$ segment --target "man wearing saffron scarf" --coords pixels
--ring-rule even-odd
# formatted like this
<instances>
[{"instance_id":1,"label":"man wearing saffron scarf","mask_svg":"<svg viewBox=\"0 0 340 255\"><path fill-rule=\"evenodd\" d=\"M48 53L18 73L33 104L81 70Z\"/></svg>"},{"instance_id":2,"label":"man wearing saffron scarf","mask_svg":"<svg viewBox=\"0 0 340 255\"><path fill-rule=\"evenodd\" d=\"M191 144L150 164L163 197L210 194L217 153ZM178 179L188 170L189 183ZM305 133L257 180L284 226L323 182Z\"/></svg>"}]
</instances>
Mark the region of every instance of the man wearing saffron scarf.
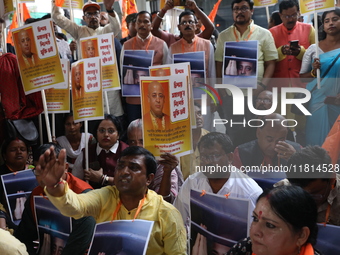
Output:
<instances>
[{"instance_id":1,"label":"man wearing saffron scarf","mask_svg":"<svg viewBox=\"0 0 340 255\"><path fill-rule=\"evenodd\" d=\"M70 189L65 181L61 180L65 167L66 151L62 150L57 158L52 147L40 157L36 170L46 185L44 189L50 200L63 214L77 219L86 216L93 216L97 223L113 220L125 220L140 219L154 221L154 223L146 254L150 255L159 254L171 254L182 255L186 254L186 237L185 230L178 211L170 204L162 199L164 198L148 188L153 179L157 166L155 158L151 153L142 147L133 146L127 148L123 151L117 164L114 179L115 185L106 187L83 194L76 194Z\"/></svg>"}]
</instances>

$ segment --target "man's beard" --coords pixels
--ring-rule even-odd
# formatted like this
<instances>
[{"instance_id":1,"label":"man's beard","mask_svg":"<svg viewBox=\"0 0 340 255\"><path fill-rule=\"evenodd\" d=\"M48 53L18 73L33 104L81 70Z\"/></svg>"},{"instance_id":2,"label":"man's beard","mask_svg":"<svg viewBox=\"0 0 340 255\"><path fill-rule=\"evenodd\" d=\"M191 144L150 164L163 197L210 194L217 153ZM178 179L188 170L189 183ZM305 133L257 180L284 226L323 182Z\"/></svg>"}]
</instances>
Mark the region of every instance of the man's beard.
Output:
<instances>
[{"instance_id":1,"label":"man's beard","mask_svg":"<svg viewBox=\"0 0 340 255\"><path fill-rule=\"evenodd\" d=\"M247 20L237 21L235 21L236 26L237 25L242 25L249 24L250 19Z\"/></svg>"}]
</instances>

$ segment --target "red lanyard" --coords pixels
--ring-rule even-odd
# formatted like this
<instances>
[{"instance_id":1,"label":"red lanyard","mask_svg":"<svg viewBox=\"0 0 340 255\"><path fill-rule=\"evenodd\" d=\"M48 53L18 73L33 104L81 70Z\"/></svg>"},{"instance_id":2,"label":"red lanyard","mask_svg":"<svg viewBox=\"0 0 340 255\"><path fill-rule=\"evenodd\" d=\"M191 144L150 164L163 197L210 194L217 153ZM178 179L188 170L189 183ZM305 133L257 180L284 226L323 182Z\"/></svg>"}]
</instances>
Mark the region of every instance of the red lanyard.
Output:
<instances>
[{"instance_id":1,"label":"red lanyard","mask_svg":"<svg viewBox=\"0 0 340 255\"><path fill-rule=\"evenodd\" d=\"M135 220L140 212L143 205L145 201L146 196L144 195L143 199L140 201L136 212L134 216L133 220ZM120 210L122 203L120 200L113 214L112 219L111 221L115 220L117 216L119 210Z\"/></svg>"},{"instance_id":2,"label":"red lanyard","mask_svg":"<svg viewBox=\"0 0 340 255\"><path fill-rule=\"evenodd\" d=\"M254 28L252 25L250 32L247 37L247 38L242 41L248 41L254 30ZM233 29L234 35L235 37L237 42L239 42L239 38L236 32L236 27L234 27L234 31Z\"/></svg>"},{"instance_id":3,"label":"red lanyard","mask_svg":"<svg viewBox=\"0 0 340 255\"><path fill-rule=\"evenodd\" d=\"M153 37L151 33L150 35L149 42L147 44L145 50L148 51L148 48L150 44ZM136 37L138 36L135 36L134 39L132 46L133 50L135 50L135 46L137 42L137 38Z\"/></svg>"},{"instance_id":4,"label":"red lanyard","mask_svg":"<svg viewBox=\"0 0 340 255\"><path fill-rule=\"evenodd\" d=\"M182 37L181 41L182 39L181 45L182 49L182 53L186 53L185 52L184 46L185 47L184 43L184 39ZM193 52L196 52L197 43L197 39L195 37L194 42L193 46L194 44L194 48ZM192 52L191 50L190 52Z\"/></svg>"}]
</instances>

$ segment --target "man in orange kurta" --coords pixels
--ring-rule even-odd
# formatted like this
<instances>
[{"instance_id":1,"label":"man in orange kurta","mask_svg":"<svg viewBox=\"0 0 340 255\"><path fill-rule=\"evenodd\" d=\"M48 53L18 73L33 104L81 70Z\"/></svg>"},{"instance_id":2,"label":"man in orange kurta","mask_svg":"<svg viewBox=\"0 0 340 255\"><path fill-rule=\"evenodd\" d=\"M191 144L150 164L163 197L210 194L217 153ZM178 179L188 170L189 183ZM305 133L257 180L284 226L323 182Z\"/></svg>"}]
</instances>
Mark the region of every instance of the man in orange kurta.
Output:
<instances>
[{"instance_id":1,"label":"man in orange kurta","mask_svg":"<svg viewBox=\"0 0 340 255\"><path fill-rule=\"evenodd\" d=\"M303 86L299 79L299 74L303 56L306 50L310 45L315 43L315 32L313 27L309 24L298 22L298 19L300 15L299 6L294 0L284 0L279 4L280 16L282 20L282 24L274 27L269 30L272 34L278 51L279 59L277 60L273 77L275 80L268 85L267 89L271 89L274 87L278 87L278 88L291 86L294 87L299 87ZM290 42L295 40L298 40L298 45L290 48ZM287 79L280 79L282 78L289 78Z\"/></svg>"},{"instance_id":2,"label":"man in orange kurta","mask_svg":"<svg viewBox=\"0 0 340 255\"><path fill-rule=\"evenodd\" d=\"M122 48L121 69L123 66L123 58L125 50L142 50L149 51L153 50L154 52L152 65L160 65L165 64L167 60L168 50L166 43L162 40L156 37L151 34L151 26L152 18L150 13L146 11L142 11L137 14L136 19L136 25L137 35L125 42ZM140 97L126 97L126 111L129 124L133 119L141 118L141 102Z\"/></svg>"}]
</instances>

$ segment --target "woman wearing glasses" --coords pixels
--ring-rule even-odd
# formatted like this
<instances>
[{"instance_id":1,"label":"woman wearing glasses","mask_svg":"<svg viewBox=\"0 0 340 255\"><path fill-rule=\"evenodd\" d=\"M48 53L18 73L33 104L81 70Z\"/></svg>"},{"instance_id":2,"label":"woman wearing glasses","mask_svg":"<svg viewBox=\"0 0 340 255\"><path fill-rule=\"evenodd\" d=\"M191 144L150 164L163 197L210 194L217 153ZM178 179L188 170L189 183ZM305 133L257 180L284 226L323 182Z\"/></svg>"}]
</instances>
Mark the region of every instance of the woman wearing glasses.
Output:
<instances>
[{"instance_id":1,"label":"woman wearing glasses","mask_svg":"<svg viewBox=\"0 0 340 255\"><path fill-rule=\"evenodd\" d=\"M96 134L97 143L89 146L88 158L89 162L89 169L86 169L85 158L85 151L78 157L74 165L73 174L79 178L89 181L90 185L95 188L99 188L108 185L113 185L114 181L114 173L118 158L123 150L129 146L120 140L119 142L120 135L122 131L121 124L118 118L112 115L105 114L104 119L100 121L94 133Z\"/></svg>"}]
</instances>

